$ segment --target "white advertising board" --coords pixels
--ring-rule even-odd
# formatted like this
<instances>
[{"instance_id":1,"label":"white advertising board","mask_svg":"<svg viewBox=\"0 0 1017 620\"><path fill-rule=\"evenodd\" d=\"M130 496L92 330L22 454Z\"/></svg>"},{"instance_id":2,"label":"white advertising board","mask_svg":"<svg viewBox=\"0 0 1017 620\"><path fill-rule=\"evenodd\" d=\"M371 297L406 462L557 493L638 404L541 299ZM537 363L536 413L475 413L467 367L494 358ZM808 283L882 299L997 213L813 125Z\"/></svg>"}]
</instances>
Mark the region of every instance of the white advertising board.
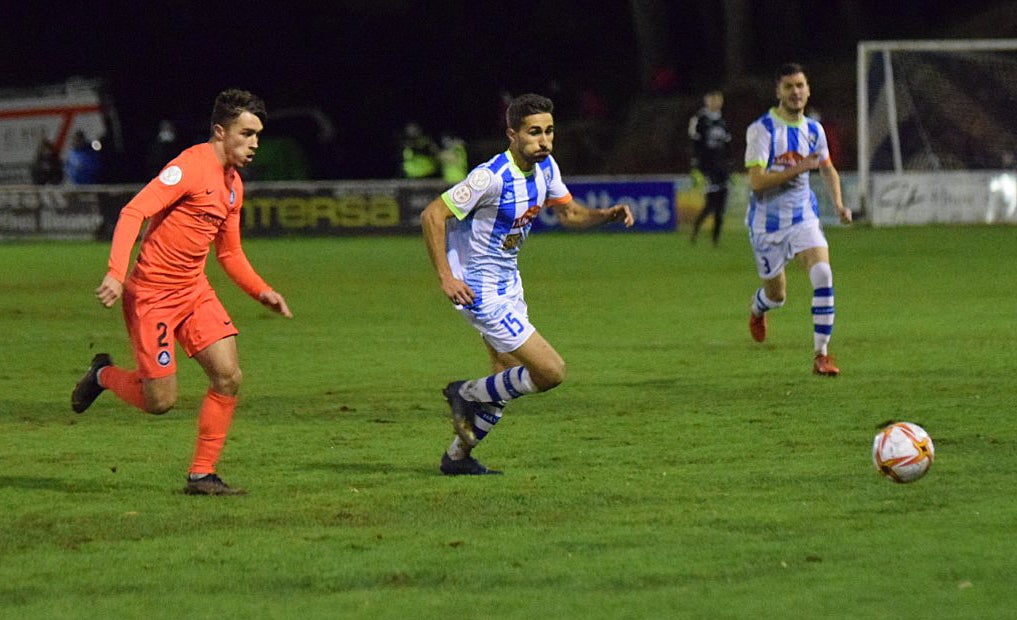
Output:
<instances>
[{"instance_id":1,"label":"white advertising board","mask_svg":"<svg viewBox=\"0 0 1017 620\"><path fill-rule=\"evenodd\" d=\"M943 171L914 173L874 173L872 180L872 199L870 205L870 218L874 226L920 225L937 223L954 224L1017 223L1017 179L1012 171Z\"/></svg>"}]
</instances>

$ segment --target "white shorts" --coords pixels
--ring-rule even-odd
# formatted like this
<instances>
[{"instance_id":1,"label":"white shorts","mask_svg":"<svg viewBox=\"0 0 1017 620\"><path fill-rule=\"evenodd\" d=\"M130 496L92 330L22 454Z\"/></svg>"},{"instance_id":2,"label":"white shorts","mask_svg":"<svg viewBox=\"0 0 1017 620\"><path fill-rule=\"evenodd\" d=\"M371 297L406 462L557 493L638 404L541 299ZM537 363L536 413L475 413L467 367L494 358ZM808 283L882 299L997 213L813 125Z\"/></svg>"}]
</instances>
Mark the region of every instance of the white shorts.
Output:
<instances>
[{"instance_id":1,"label":"white shorts","mask_svg":"<svg viewBox=\"0 0 1017 620\"><path fill-rule=\"evenodd\" d=\"M507 353L517 350L537 329L529 322L527 305L521 293L517 295L495 297L490 303L486 303L481 307L459 308L460 312L474 327L494 350L500 353Z\"/></svg>"},{"instance_id":2,"label":"white shorts","mask_svg":"<svg viewBox=\"0 0 1017 620\"><path fill-rule=\"evenodd\" d=\"M818 247L828 248L828 243L818 220L809 220L772 233L757 233L750 231L750 240L755 257L758 275L767 281L782 272L788 262L801 252L808 249Z\"/></svg>"}]
</instances>

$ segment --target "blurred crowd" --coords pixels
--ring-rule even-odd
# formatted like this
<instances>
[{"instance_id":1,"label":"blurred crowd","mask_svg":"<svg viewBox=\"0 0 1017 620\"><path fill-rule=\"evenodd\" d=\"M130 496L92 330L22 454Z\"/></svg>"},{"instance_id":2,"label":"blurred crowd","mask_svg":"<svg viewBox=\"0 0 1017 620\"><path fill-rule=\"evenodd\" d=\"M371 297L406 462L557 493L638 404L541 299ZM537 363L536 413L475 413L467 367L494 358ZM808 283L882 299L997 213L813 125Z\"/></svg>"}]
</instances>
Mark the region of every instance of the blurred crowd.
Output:
<instances>
[{"instance_id":1,"label":"blurred crowd","mask_svg":"<svg viewBox=\"0 0 1017 620\"><path fill-rule=\"evenodd\" d=\"M81 130L73 134L66 158L62 160L56 147L49 139L43 138L37 147L36 156L31 169L31 176L33 183L38 185L59 184L66 182L76 185L89 185L103 182L103 164L101 150L101 142L97 140L89 140Z\"/></svg>"}]
</instances>

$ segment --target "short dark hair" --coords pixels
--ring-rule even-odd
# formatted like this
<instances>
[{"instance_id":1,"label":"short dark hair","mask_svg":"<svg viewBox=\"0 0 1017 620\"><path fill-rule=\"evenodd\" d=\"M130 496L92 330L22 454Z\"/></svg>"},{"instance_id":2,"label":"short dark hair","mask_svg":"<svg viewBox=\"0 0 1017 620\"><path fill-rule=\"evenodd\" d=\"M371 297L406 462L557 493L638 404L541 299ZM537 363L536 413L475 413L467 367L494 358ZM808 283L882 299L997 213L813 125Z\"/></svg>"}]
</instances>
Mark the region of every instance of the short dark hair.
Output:
<instances>
[{"instance_id":1,"label":"short dark hair","mask_svg":"<svg viewBox=\"0 0 1017 620\"><path fill-rule=\"evenodd\" d=\"M257 96L247 91L238 89L228 89L219 93L215 100L211 118L211 126L219 125L226 128L245 111L252 113L264 123L267 119L267 114L265 103Z\"/></svg>"},{"instance_id":2,"label":"short dark hair","mask_svg":"<svg viewBox=\"0 0 1017 620\"><path fill-rule=\"evenodd\" d=\"M805 73L804 67L798 63L791 62L781 65L777 72L775 81L778 83L785 77L800 73L804 75Z\"/></svg>"},{"instance_id":3,"label":"short dark hair","mask_svg":"<svg viewBox=\"0 0 1017 620\"><path fill-rule=\"evenodd\" d=\"M530 93L516 97L510 102L506 111L506 119L507 127L513 129L518 129L522 126L524 117L531 115L542 113L553 113L554 106L552 101L548 98L537 94Z\"/></svg>"}]
</instances>

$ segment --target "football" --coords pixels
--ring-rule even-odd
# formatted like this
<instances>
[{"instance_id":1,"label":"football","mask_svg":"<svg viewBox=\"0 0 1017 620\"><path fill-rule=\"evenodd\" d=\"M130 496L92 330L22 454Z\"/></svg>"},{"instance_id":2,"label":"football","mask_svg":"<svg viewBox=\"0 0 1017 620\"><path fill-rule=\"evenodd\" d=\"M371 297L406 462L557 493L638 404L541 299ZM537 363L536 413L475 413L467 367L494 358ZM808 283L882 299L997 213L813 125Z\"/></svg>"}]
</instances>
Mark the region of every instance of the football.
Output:
<instances>
[{"instance_id":1,"label":"football","mask_svg":"<svg viewBox=\"0 0 1017 620\"><path fill-rule=\"evenodd\" d=\"M906 483L913 482L923 477L929 469L934 459L934 446L931 438L921 426L908 422L891 422L886 424L874 438L872 449L872 456L875 466L880 473L898 483Z\"/></svg>"}]
</instances>

